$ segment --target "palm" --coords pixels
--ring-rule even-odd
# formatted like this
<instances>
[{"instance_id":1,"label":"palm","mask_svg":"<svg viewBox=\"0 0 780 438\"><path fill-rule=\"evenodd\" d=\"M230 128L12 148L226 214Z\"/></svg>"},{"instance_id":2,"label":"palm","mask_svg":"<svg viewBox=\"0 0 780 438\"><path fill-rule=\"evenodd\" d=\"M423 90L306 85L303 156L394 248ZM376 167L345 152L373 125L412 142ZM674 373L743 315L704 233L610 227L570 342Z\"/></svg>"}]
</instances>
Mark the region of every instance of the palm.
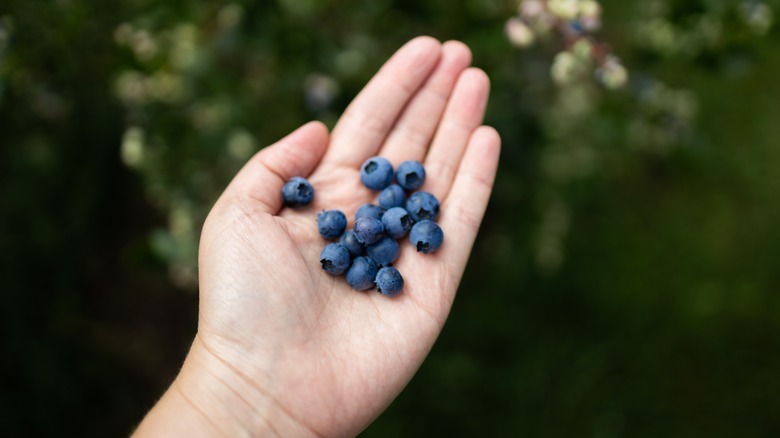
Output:
<instances>
[{"instance_id":1,"label":"palm","mask_svg":"<svg viewBox=\"0 0 780 438\"><path fill-rule=\"evenodd\" d=\"M328 139L320 126L308 125L290 138L261 152L236 178L209 215L201 245L201 297L200 342L300 424L319 435L355 434L380 412L412 377L440 332L451 305L489 195L497 157L498 139L494 131L480 127L487 94L488 82L480 70L465 70L469 61L468 49L457 43L444 44L423 38L406 45L382 70L353 103ZM319 254L325 243L316 230L316 213L323 209L341 209L351 219L360 204L375 201L376 195L361 185L358 168L371 155L384 155L396 165L409 158L424 162L429 174L424 188L442 199L441 225L447 237L439 253L421 255L404 239L396 266L405 278L403 294L391 299L373 291L354 292L341 277L326 275L319 267ZM297 174L307 176L317 190L313 205L302 210L280 209L279 192L284 179Z\"/></svg>"}]
</instances>

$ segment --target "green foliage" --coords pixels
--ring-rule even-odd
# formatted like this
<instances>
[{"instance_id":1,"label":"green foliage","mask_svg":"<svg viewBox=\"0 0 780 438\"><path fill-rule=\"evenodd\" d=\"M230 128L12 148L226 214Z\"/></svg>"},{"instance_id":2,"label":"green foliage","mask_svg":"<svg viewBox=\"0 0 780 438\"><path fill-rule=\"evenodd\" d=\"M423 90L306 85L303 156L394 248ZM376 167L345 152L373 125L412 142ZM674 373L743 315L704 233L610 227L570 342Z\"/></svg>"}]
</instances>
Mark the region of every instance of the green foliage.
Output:
<instances>
[{"instance_id":1,"label":"green foliage","mask_svg":"<svg viewBox=\"0 0 780 438\"><path fill-rule=\"evenodd\" d=\"M776 2L704 0L602 1L601 30L592 30L591 44L607 46L627 70L626 85L611 91L592 76L600 64L583 45L560 33L535 34L532 47L514 48L504 33L507 20L518 15L516 2L491 0L261 1L128 0L123 2L10 0L0 5L0 231L4 305L0 313L7 381L0 402L9 435L114 435L128 433L176 373L196 327L196 243L203 218L234 172L252 153L312 118L331 124L377 68L401 44L418 33L466 41L494 86L487 121L498 129L505 141L496 189L451 316L431 356L400 398L363 435L368 436L773 436L780 432L778 400L780 281L774 261L780 259L780 186L774 172L780 161L778 30L771 25Z\"/></svg>"}]
</instances>

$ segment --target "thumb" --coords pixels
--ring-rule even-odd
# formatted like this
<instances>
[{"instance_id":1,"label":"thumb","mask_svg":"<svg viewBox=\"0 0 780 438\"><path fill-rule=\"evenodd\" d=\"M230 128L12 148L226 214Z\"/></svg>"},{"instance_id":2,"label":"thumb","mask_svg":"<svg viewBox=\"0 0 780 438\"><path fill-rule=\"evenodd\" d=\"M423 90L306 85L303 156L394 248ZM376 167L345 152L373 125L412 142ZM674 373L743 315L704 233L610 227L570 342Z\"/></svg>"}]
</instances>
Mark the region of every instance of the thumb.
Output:
<instances>
[{"instance_id":1,"label":"thumb","mask_svg":"<svg viewBox=\"0 0 780 438\"><path fill-rule=\"evenodd\" d=\"M308 177L320 160L326 150L329 139L329 132L323 123L315 121L307 123L276 143L263 149L253 156L242 168L231 182L223 194L224 197L231 198L235 197L249 199L258 203L261 209L270 214L277 214L282 207L281 188L293 176Z\"/></svg>"}]
</instances>

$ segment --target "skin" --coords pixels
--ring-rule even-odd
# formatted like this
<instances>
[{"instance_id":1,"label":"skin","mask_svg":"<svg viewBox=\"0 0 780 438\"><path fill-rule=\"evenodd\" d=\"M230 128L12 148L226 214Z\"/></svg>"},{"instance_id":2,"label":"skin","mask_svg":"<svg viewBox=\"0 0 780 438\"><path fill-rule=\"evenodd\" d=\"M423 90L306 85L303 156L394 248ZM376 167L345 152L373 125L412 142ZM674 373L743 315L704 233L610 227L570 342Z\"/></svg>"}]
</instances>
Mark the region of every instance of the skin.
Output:
<instances>
[{"instance_id":1,"label":"skin","mask_svg":"<svg viewBox=\"0 0 780 438\"><path fill-rule=\"evenodd\" d=\"M443 44L430 37L417 37L398 50L352 102L330 134L320 122L309 122L272 146L262 149L242 168L213 207L204 225L199 251L200 307L198 331L179 376L137 429L136 436L355 436L390 404L417 371L440 332L448 315L491 192L499 156L500 138L493 128L481 126L489 92L489 80L483 71L470 67L471 53L463 43L450 41ZM359 166L374 154L388 158L395 167L405 160L419 160L426 166L427 180L422 188L442 201L440 224L446 239L438 252L429 255L417 254L406 238L401 241L401 254L395 265L406 281L401 295L390 298L373 291L356 292L343 279L322 272L317 258L326 243L317 233L316 214L323 209L339 208L351 218L361 204L375 201L376 195L360 184ZM291 176L306 176L316 189L314 202L305 209L282 208L280 189Z\"/></svg>"}]
</instances>

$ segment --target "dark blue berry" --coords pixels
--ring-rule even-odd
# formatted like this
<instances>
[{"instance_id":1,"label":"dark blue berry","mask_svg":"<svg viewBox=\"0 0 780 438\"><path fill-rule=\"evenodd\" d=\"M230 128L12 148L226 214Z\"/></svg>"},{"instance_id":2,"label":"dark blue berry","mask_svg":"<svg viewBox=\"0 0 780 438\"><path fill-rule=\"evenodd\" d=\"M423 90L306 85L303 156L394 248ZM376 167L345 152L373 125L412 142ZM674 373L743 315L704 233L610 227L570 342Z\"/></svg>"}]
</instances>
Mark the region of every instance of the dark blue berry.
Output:
<instances>
[{"instance_id":1,"label":"dark blue berry","mask_svg":"<svg viewBox=\"0 0 780 438\"><path fill-rule=\"evenodd\" d=\"M377 242L366 247L368 256L376 262L380 266L387 266L393 263L398 258L400 250L398 243L392 238L385 236Z\"/></svg>"},{"instance_id":2,"label":"dark blue berry","mask_svg":"<svg viewBox=\"0 0 780 438\"><path fill-rule=\"evenodd\" d=\"M414 221L407 211L403 208L399 207L395 207L390 209L383 215L382 220L387 235L395 239L398 239L402 237L412 228Z\"/></svg>"},{"instance_id":3,"label":"dark blue berry","mask_svg":"<svg viewBox=\"0 0 780 438\"><path fill-rule=\"evenodd\" d=\"M320 262L323 270L332 275L341 275L349 268L351 259L349 252L345 247L337 243L332 243L325 246L320 255Z\"/></svg>"},{"instance_id":4,"label":"dark blue berry","mask_svg":"<svg viewBox=\"0 0 780 438\"><path fill-rule=\"evenodd\" d=\"M353 289L360 290L366 290L371 288L374 286L374 282L377 272L377 265L371 258L362 256L354 259L346 274L346 281Z\"/></svg>"},{"instance_id":5,"label":"dark blue berry","mask_svg":"<svg viewBox=\"0 0 780 438\"><path fill-rule=\"evenodd\" d=\"M326 239L330 240L339 238L346 228L347 222L345 214L338 210L323 210L317 217L319 233Z\"/></svg>"},{"instance_id":6,"label":"dark blue berry","mask_svg":"<svg viewBox=\"0 0 780 438\"><path fill-rule=\"evenodd\" d=\"M387 187L392 182L393 174L393 168L391 163L387 159L376 156L365 161L361 167L360 176L361 174L361 180L366 187L373 190L381 190Z\"/></svg>"},{"instance_id":7,"label":"dark blue berry","mask_svg":"<svg viewBox=\"0 0 780 438\"><path fill-rule=\"evenodd\" d=\"M442 229L434 222L430 220L424 220L414 224L410 232L410 240L412 244L418 252L422 252L426 254L434 252L440 248L444 238Z\"/></svg>"},{"instance_id":8,"label":"dark blue berry","mask_svg":"<svg viewBox=\"0 0 780 438\"><path fill-rule=\"evenodd\" d=\"M414 220L417 222L424 220L437 220L439 215L440 205L435 196L427 192L420 191L422 192L416 192L409 196L406 203L406 209Z\"/></svg>"},{"instance_id":9,"label":"dark blue berry","mask_svg":"<svg viewBox=\"0 0 780 438\"><path fill-rule=\"evenodd\" d=\"M300 207L308 205L312 202L314 195L314 190L309 181L301 177L293 177L283 186L282 191L283 204L289 207Z\"/></svg>"},{"instance_id":10,"label":"dark blue berry","mask_svg":"<svg viewBox=\"0 0 780 438\"><path fill-rule=\"evenodd\" d=\"M573 20L568 22L569 27L574 33L581 34L585 32L585 30L584 26L582 22L577 20Z\"/></svg>"},{"instance_id":11,"label":"dark blue berry","mask_svg":"<svg viewBox=\"0 0 780 438\"><path fill-rule=\"evenodd\" d=\"M392 184L380 192L378 198L378 202L381 207L385 209L389 209L395 207L403 207L406 198L404 190L399 184Z\"/></svg>"},{"instance_id":12,"label":"dark blue berry","mask_svg":"<svg viewBox=\"0 0 780 438\"><path fill-rule=\"evenodd\" d=\"M422 186L425 180L426 173L422 164L418 161L412 161L406 161L400 164L396 172L396 180L398 184L407 190L416 190Z\"/></svg>"},{"instance_id":13,"label":"dark blue berry","mask_svg":"<svg viewBox=\"0 0 780 438\"><path fill-rule=\"evenodd\" d=\"M359 242L353 230L348 230L340 237L340 244L344 246L349 252L353 257L364 255L366 250L364 245Z\"/></svg>"},{"instance_id":14,"label":"dark blue berry","mask_svg":"<svg viewBox=\"0 0 780 438\"><path fill-rule=\"evenodd\" d=\"M361 217L360 219L356 220L353 229L358 241L366 245L372 244L380 240L384 233L384 227L381 221L372 217Z\"/></svg>"},{"instance_id":15,"label":"dark blue berry","mask_svg":"<svg viewBox=\"0 0 780 438\"><path fill-rule=\"evenodd\" d=\"M377 273L375 280L379 292L388 296L394 296L399 294L403 288L404 284L403 278L398 270L392 267L382 267Z\"/></svg>"},{"instance_id":16,"label":"dark blue berry","mask_svg":"<svg viewBox=\"0 0 780 438\"><path fill-rule=\"evenodd\" d=\"M355 217L356 220L366 216L371 217L381 220L383 214L385 210L378 206L371 204L367 203L360 206L356 212Z\"/></svg>"}]
</instances>

